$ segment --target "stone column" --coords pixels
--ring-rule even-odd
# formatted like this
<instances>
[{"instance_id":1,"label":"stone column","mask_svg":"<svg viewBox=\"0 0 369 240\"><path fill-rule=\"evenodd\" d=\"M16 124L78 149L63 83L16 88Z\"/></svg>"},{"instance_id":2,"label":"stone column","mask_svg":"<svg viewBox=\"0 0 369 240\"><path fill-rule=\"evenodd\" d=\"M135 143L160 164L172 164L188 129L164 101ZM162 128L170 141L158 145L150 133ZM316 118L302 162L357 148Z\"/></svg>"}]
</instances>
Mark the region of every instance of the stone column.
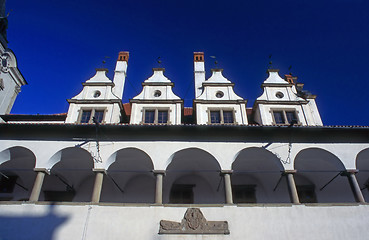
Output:
<instances>
[{"instance_id":1,"label":"stone column","mask_svg":"<svg viewBox=\"0 0 369 240\"><path fill-rule=\"evenodd\" d=\"M290 196L291 202L294 204L298 204L300 203L297 191L296 186L293 175L294 174L296 173L296 170L285 170L283 174L287 177L287 183Z\"/></svg>"},{"instance_id":2,"label":"stone column","mask_svg":"<svg viewBox=\"0 0 369 240\"><path fill-rule=\"evenodd\" d=\"M153 173L156 177L156 184L155 199L155 203L158 204L162 204L163 192L163 178L165 175L165 170L153 170Z\"/></svg>"},{"instance_id":3,"label":"stone column","mask_svg":"<svg viewBox=\"0 0 369 240\"><path fill-rule=\"evenodd\" d=\"M363 203L365 203L365 201L358 183L355 174L359 171L355 169L351 169L353 170L347 170L344 174L346 177L347 175L351 188L351 189L354 195L356 202Z\"/></svg>"},{"instance_id":4,"label":"stone column","mask_svg":"<svg viewBox=\"0 0 369 240\"><path fill-rule=\"evenodd\" d=\"M105 169L93 169L93 172L95 172L95 179L92 196L91 201L93 203L99 203L100 201L100 199L102 187L103 182L104 174L107 174L106 173Z\"/></svg>"},{"instance_id":5,"label":"stone column","mask_svg":"<svg viewBox=\"0 0 369 240\"><path fill-rule=\"evenodd\" d=\"M36 202L40 199L39 198L42 187L45 175L48 174L49 176L50 172L47 169L43 168L34 168L34 171L38 173L37 174L34 184L29 200L31 202Z\"/></svg>"},{"instance_id":6,"label":"stone column","mask_svg":"<svg viewBox=\"0 0 369 240\"><path fill-rule=\"evenodd\" d=\"M222 170L221 173L222 177L223 175L224 180L225 194L226 204L233 204L232 188L231 181L231 175L233 172L233 170Z\"/></svg>"}]
</instances>

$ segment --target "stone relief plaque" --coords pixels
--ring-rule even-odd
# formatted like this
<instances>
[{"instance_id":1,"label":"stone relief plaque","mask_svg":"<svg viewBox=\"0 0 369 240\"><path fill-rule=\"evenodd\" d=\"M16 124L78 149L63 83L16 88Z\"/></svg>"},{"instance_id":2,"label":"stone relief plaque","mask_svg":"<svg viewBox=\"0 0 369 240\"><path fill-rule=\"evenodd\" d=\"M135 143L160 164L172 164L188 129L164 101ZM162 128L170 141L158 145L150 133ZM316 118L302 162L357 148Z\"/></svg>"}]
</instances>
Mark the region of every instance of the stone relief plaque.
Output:
<instances>
[{"instance_id":1,"label":"stone relief plaque","mask_svg":"<svg viewBox=\"0 0 369 240\"><path fill-rule=\"evenodd\" d=\"M160 221L160 225L159 234L230 234L228 227L228 221L207 221L203 215L199 208L188 208L181 222L178 222L163 220Z\"/></svg>"}]
</instances>

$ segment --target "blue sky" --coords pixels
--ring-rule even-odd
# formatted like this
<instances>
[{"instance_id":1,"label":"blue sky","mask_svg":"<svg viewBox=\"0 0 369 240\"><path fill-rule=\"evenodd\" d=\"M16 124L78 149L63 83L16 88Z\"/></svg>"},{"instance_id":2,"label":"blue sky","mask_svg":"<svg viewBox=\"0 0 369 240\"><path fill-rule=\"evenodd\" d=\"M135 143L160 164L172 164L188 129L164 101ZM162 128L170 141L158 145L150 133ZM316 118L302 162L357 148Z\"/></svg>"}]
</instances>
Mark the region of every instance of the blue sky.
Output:
<instances>
[{"instance_id":1,"label":"blue sky","mask_svg":"<svg viewBox=\"0 0 369 240\"><path fill-rule=\"evenodd\" d=\"M214 65L210 56L216 56L225 77L235 83L235 93L249 100L248 107L252 107L254 101L262 92L260 86L267 76L266 71L271 53L274 68L279 68L281 77L289 72L288 67L292 65L291 73L299 77L299 81L305 83L305 89L317 95L317 102L324 125L368 125L369 114L368 105L369 81L366 76L369 65L369 2L364 0L308 1L293 0L267 1L263 0L253 1L209 1L139 0L135 1L59 0L7 0L7 12L11 11L9 18L8 38L10 47L16 54L19 68L29 84L22 88L11 113L24 114L50 114L67 112L68 106L66 99L73 97L81 91L82 83L93 76L96 68L101 67L105 56L109 57L105 65L109 70L108 76L112 79L116 60L119 51L130 51L130 56L123 102L127 102L141 91L141 83L152 74L152 68L157 66L156 59L160 56L162 60L162 67L166 68L165 75L175 83L174 92L185 100L185 106L191 106L194 94L193 79L193 51L204 51L208 78Z\"/></svg>"}]
</instances>

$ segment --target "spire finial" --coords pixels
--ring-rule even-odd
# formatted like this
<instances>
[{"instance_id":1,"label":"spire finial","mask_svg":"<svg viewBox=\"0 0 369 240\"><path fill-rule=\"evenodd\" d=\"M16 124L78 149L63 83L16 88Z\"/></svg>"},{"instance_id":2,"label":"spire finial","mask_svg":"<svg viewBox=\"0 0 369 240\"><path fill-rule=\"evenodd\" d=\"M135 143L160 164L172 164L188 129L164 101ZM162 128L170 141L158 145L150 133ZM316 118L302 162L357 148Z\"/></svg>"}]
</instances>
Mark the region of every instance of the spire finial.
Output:
<instances>
[{"instance_id":1,"label":"spire finial","mask_svg":"<svg viewBox=\"0 0 369 240\"><path fill-rule=\"evenodd\" d=\"M269 69L273 69L272 64L272 54L270 54L268 58L269 59L268 68Z\"/></svg>"},{"instance_id":2,"label":"spire finial","mask_svg":"<svg viewBox=\"0 0 369 240\"><path fill-rule=\"evenodd\" d=\"M216 60L216 56L209 56L214 59L215 68L217 69L218 65L217 67L218 61Z\"/></svg>"},{"instance_id":3,"label":"spire finial","mask_svg":"<svg viewBox=\"0 0 369 240\"><path fill-rule=\"evenodd\" d=\"M106 60L106 59L111 58L109 56L105 56L103 60L102 61L102 68L105 68Z\"/></svg>"},{"instance_id":4,"label":"spire finial","mask_svg":"<svg viewBox=\"0 0 369 240\"><path fill-rule=\"evenodd\" d=\"M156 61L157 61L158 65L158 68L161 68L161 62L162 64L161 57L159 56Z\"/></svg>"}]
</instances>

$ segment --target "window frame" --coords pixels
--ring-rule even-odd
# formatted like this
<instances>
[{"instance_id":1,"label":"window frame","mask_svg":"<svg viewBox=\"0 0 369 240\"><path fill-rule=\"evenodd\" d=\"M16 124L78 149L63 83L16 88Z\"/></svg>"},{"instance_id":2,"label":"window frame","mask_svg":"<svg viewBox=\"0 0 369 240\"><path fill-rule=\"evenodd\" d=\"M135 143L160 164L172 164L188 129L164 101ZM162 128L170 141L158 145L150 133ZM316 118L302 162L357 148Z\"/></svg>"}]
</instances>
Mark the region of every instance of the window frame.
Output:
<instances>
[{"instance_id":1,"label":"window frame","mask_svg":"<svg viewBox=\"0 0 369 240\"><path fill-rule=\"evenodd\" d=\"M286 112L294 112L296 120L297 121L295 125L301 125L301 123L299 119L299 111L297 109L291 108L283 109L285 108L273 108L275 109L270 109L270 112L272 116L273 125L289 125L291 124L288 120ZM274 114L276 112L282 112L282 116L284 121L284 123L276 123L275 117Z\"/></svg>"},{"instance_id":2,"label":"window frame","mask_svg":"<svg viewBox=\"0 0 369 240\"><path fill-rule=\"evenodd\" d=\"M257 203L256 190L256 185L254 184L234 184L236 185L232 185L232 192L233 200L235 204L250 204ZM238 197L241 195L242 195L242 197Z\"/></svg>"},{"instance_id":3,"label":"window frame","mask_svg":"<svg viewBox=\"0 0 369 240\"><path fill-rule=\"evenodd\" d=\"M207 110L208 116L208 120L207 124L213 124L211 125L218 124L239 124L236 121L236 114L235 116L236 110L233 108L208 108ZM214 111L219 111L220 113L220 123L212 123L211 120L211 112L216 112ZM233 122L234 123L224 123L224 111L228 112L232 112Z\"/></svg>"},{"instance_id":4,"label":"window frame","mask_svg":"<svg viewBox=\"0 0 369 240\"><path fill-rule=\"evenodd\" d=\"M105 118L107 110L106 108L82 108L79 110L79 114L78 118L77 123L81 123L82 117L84 111L91 111L91 113L89 121L86 123L82 123L85 124L89 124L93 123L93 117L95 116L95 112L98 111L103 111L103 115L102 120L100 123L105 123Z\"/></svg>"},{"instance_id":5,"label":"window frame","mask_svg":"<svg viewBox=\"0 0 369 240\"><path fill-rule=\"evenodd\" d=\"M299 197L300 203L318 203L317 197L315 189L315 185L311 184L306 184L308 185L296 185L296 189Z\"/></svg>"},{"instance_id":6,"label":"window frame","mask_svg":"<svg viewBox=\"0 0 369 240\"><path fill-rule=\"evenodd\" d=\"M171 110L170 108L164 107L163 108L159 107L160 108L143 108L142 111L142 119L141 124L161 124L165 125L167 124L171 124L170 118L170 114ZM146 116L146 111L154 111L154 122L152 123L147 123L145 122ZM165 123L159 123L158 120L159 115L159 111L166 111L167 113L167 122Z\"/></svg>"},{"instance_id":7,"label":"window frame","mask_svg":"<svg viewBox=\"0 0 369 240\"><path fill-rule=\"evenodd\" d=\"M173 184L170 191L169 198L169 203L172 204L194 204L194 187L196 187L196 185L194 184ZM187 195L187 199L186 197Z\"/></svg>"}]
</instances>

